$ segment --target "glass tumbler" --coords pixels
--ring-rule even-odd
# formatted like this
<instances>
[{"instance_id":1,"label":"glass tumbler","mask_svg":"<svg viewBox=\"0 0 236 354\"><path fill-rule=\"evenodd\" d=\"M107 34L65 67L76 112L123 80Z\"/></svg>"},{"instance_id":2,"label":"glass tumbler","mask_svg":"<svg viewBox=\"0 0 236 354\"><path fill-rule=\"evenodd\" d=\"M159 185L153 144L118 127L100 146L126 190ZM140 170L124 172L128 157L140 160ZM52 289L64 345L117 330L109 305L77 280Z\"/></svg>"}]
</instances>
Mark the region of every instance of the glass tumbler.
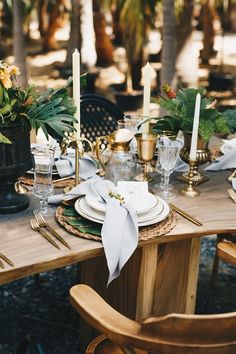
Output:
<instances>
[{"instance_id":1,"label":"glass tumbler","mask_svg":"<svg viewBox=\"0 0 236 354\"><path fill-rule=\"evenodd\" d=\"M52 172L53 160L53 156L51 150L47 148L43 148L37 150L34 154L35 165L34 172L34 177L33 194L40 198L40 208L35 210L34 209L34 213L40 212L42 215L47 216L51 215L54 212L53 208L48 207L48 197L53 194Z\"/></svg>"}]
</instances>

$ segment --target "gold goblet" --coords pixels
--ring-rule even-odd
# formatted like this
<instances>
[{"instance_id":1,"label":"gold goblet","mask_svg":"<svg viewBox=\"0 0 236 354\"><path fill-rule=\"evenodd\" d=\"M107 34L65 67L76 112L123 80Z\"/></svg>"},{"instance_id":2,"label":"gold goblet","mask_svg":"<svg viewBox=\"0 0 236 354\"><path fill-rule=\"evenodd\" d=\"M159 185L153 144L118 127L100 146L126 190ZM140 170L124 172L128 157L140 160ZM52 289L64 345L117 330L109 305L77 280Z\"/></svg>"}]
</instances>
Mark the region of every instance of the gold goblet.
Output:
<instances>
[{"instance_id":1,"label":"gold goblet","mask_svg":"<svg viewBox=\"0 0 236 354\"><path fill-rule=\"evenodd\" d=\"M135 177L135 180L140 181L151 181L152 179L151 177L147 175L147 165L153 158L155 151L156 148L157 136L153 134L147 133L139 133L135 135L135 137L137 141L137 150L139 159L143 162L144 162L144 168L143 173L140 174Z\"/></svg>"}]
</instances>

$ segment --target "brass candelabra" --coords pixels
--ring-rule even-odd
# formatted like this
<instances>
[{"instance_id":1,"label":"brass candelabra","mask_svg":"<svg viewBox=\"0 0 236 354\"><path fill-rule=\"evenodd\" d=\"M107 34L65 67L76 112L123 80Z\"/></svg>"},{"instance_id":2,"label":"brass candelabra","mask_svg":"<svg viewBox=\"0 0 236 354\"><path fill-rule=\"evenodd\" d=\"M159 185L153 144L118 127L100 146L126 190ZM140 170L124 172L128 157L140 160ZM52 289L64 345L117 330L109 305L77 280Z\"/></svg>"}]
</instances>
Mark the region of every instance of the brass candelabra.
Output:
<instances>
[{"instance_id":1,"label":"brass candelabra","mask_svg":"<svg viewBox=\"0 0 236 354\"><path fill-rule=\"evenodd\" d=\"M200 195L200 192L196 189L193 186L194 173L196 166L196 160L188 160L189 167L189 171L187 175L188 185L188 186L180 190L179 193L184 196L191 197L196 197Z\"/></svg>"},{"instance_id":2,"label":"brass candelabra","mask_svg":"<svg viewBox=\"0 0 236 354\"><path fill-rule=\"evenodd\" d=\"M87 143L91 151L93 151L93 146L91 142L87 139L83 137L78 137L75 133L71 133L67 135L66 134L62 142L61 147L62 154L65 154L68 147L71 147L75 149L75 182L74 187L78 185L79 185L80 181L79 176L79 158L83 158L84 154L85 150L84 152L83 142ZM70 191L73 187L67 187L63 190L66 192Z\"/></svg>"}]
</instances>

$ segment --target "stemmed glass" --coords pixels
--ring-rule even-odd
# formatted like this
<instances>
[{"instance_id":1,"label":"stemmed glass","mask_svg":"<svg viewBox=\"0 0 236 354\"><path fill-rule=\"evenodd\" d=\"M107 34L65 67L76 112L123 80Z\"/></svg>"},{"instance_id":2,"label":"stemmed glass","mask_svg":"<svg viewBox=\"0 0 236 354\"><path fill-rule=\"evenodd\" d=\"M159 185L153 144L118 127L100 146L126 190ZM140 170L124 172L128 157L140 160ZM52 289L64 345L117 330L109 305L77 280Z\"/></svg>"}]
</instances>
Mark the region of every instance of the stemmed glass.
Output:
<instances>
[{"instance_id":1,"label":"stemmed glass","mask_svg":"<svg viewBox=\"0 0 236 354\"><path fill-rule=\"evenodd\" d=\"M164 142L162 141L158 143L158 149L160 165L164 172L164 189L161 195L164 199L173 199L176 195L170 191L168 187L169 185L169 181L170 175L173 171L176 163L177 161L179 150L179 146L178 142L174 141L169 141L168 145Z\"/></svg>"},{"instance_id":2,"label":"stemmed glass","mask_svg":"<svg viewBox=\"0 0 236 354\"><path fill-rule=\"evenodd\" d=\"M53 194L52 171L53 159L53 155L51 150L47 148L43 148L38 150L34 154L35 165L34 172L34 177L33 194L40 198L40 208L35 210L34 209L34 213L40 213L45 216L49 216L49 215L53 214L54 210L48 207L48 197Z\"/></svg>"}]
</instances>

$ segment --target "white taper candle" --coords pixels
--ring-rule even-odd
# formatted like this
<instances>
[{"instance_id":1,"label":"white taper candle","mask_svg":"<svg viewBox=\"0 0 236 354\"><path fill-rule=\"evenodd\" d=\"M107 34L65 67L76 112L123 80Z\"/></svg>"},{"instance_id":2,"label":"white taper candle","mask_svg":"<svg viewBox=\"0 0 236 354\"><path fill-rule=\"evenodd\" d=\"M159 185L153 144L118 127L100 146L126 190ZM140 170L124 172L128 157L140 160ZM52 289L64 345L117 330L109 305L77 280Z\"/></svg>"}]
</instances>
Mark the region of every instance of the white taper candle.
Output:
<instances>
[{"instance_id":1,"label":"white taper candle","mask_svg":"<svg viewBox=\"0 0 236 354\"><path fill-rule=\"evenodd\" d=\"M143 83L144 87L143 102L143 113L144 119L147 119L149 117L150 111L150 103L151 83L151 66L148 61L148 63L144 66L143 71ZM144 124L143 123L142 131L146 133L150 132L149 131L149 124L148 122Z\"/></svg>"},{"instance_id":2,"label":"white taper candle","mask_svg":"<svg viewBox=\"0 0 236 354\"><path fill-rule=\"evenodd\" d=\"M76 106L76 110L75 117L77 119L77 123L74 124L75 130L76 128L78 139L80 136L80 54L78 50L76 48L72 56L72 57L73 85L73 98Z\"/></svg>"},{"instance_id":3,"label":"white taper candle","mask_svg":"<svg viewBox=\"0 0 236 354\"><path fill-rule=\"evenodd\" d=\"M201 96L199 92L196 96L195 105L194 117L193 124L192 134L191 145L190 150L189 159L195 161L196 159L197 146L198 136L198 131L200 114L200 110Z\"/></svg>"}]
</instances>

